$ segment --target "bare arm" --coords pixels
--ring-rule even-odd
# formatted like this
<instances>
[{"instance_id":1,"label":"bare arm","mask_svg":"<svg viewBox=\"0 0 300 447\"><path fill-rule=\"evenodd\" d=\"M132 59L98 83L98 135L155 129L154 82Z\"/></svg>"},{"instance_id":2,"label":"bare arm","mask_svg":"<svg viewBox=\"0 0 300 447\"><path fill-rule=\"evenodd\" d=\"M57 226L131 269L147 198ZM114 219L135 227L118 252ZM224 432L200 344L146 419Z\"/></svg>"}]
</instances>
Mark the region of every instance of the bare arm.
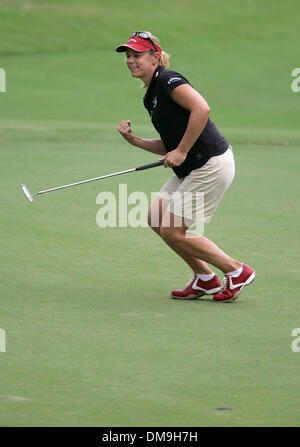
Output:
<instances>
[{"instance_id":1,"label":"bare arm","mask_svg":"<svg viewBox=\"0 0 300 447\"><path fill-rule=\"evenodd\" d=\"M132 131L131 124L129 120L123 120L118 127L118 130L125 140L134 146L135 146L158 155L165 155L166 151L165 147L161 139L143 139L135 136Z\"/></svg>"},{"instance_id":2,"label":"bare arm","mask_svg":"<svg viewBox=\"0 0 300 447\"><path fill-rule=\"evenodd\" d=\"M174 89L171 94L171 99L190 112L190 116L186 130L177 148L170 152L168 152L164 158L166 161L164 166L178 166L183 163L188 152L194 144L202 132L207 122L210 111L210 109L207 103L201 95L188 84L183 84Z\"/></svg>"},{"instance_id":3,"label":"bare arm","mask_svg":"<svg viewBox=\"0 0 300 447\"><path fill-rule=\"evenodd\" d=\"M182 152L187 153L194 144L202 132L207 122L210 111L210 109L207 103L201 95L188 84L184 84L173 90L170 97L177 103L190 112L190 115L186 131L178 147Z\"/></svg>"}]
</instances>

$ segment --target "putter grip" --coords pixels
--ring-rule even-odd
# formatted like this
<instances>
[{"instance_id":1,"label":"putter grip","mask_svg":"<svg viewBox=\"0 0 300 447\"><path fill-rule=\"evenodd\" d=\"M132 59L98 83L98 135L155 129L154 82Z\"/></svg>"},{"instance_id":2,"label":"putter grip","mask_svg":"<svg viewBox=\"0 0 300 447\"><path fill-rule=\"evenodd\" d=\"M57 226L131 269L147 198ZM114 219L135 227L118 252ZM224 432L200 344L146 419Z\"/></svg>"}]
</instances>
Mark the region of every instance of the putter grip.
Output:
<instances>
[{"instance_id":1,"label":"putter grip","mask_svg":"<svg viewBox=\"0 0 300 447\"><path fill-rule=\"evenodd\" d=\"M136 168L136 172L137 171L148 169L155 167L160 166L164 164L164 160L163 160L153 163L140 166Z\"/></svg>"}]
</instances>

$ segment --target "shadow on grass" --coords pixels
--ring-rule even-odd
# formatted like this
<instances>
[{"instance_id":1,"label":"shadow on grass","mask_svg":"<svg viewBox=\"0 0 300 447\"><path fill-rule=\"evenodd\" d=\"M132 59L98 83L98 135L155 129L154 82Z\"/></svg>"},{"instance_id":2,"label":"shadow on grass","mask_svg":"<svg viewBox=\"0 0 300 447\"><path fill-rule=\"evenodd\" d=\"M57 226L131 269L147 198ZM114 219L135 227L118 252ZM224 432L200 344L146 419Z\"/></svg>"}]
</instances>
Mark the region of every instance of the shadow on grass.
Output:
<instances>
[{"instance_id":1,"label":"shadow on grass","mask_svg":"<svg viewBox=\"0 0 300 447\"><path fill-rule=\"evenodd\" d=\"M219 304L234 304L238 302L234 301L224 302L219 302L215 301L211 298L206 298L198 297L200 298L190 299L178 299L170 298L170 301L175 302L186 302L199 303L204 302L216 305Z\"/></svg>"}]
</instances>

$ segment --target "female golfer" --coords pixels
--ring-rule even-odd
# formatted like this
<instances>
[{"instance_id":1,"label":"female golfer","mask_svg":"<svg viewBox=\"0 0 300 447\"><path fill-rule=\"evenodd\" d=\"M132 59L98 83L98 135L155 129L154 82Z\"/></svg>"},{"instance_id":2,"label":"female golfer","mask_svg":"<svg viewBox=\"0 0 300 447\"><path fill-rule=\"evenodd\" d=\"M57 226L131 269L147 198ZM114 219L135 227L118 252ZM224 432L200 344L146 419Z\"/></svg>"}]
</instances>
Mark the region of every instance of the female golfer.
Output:
<instances>
[{"instance_id":1,"label":"female golfer","mask_svg":"<svg viewBox=\"0 0 300 447\"><path fill-rule=\"evenodd\" d=\"M117 128L120 133L130 144L161 156L165 167L171 167L175 173L162 188L149 209L148 220L150 226L190 267L194 274L191 280L183 290L172 290L171 297L178 299L193 299L205 295L214 295L213 300L220 302L228 302L236 299L244 287L252 282L255 277L255 272L251 267L232 258L204 236L186 231L196 220L206 223L210 221L222 197L234 178L235 167L232 149L226 140L219 132L209 118L210 108L204 99L180 73L168 70L169 64L169 55L162 51L158 39L149 32L135 32L130 37L128 42L117 47L116 52L126 52L126 63L132 77L143 80L143 87L147 88L144 98L144 105L150 115L152 123L160 135L160 139L147 139L139 138L133 134L130 120L123 120ZM211 270L209 264L224 272L223 285L216 274Z\"/></svg>"}]
</instances>

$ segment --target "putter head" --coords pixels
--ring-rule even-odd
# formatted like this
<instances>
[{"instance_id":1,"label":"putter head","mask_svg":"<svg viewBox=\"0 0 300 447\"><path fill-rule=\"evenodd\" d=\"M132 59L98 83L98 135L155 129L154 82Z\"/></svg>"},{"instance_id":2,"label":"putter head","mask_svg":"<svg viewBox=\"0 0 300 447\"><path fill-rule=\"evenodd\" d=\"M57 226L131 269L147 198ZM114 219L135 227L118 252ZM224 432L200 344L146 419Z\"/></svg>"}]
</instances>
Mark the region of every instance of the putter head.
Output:
<instances>
[{"instance_id":1,"label":"putter head","mask_svg":"<svg viewBox=\"0 0 300 447\"><path fill-rule=\"evenodd\" d=\"M20 186L28 200L31 202L33 202L33 197L30 193L26 186L24 185L26 184L21 184Z\"/></svg>"}]
</instances>

